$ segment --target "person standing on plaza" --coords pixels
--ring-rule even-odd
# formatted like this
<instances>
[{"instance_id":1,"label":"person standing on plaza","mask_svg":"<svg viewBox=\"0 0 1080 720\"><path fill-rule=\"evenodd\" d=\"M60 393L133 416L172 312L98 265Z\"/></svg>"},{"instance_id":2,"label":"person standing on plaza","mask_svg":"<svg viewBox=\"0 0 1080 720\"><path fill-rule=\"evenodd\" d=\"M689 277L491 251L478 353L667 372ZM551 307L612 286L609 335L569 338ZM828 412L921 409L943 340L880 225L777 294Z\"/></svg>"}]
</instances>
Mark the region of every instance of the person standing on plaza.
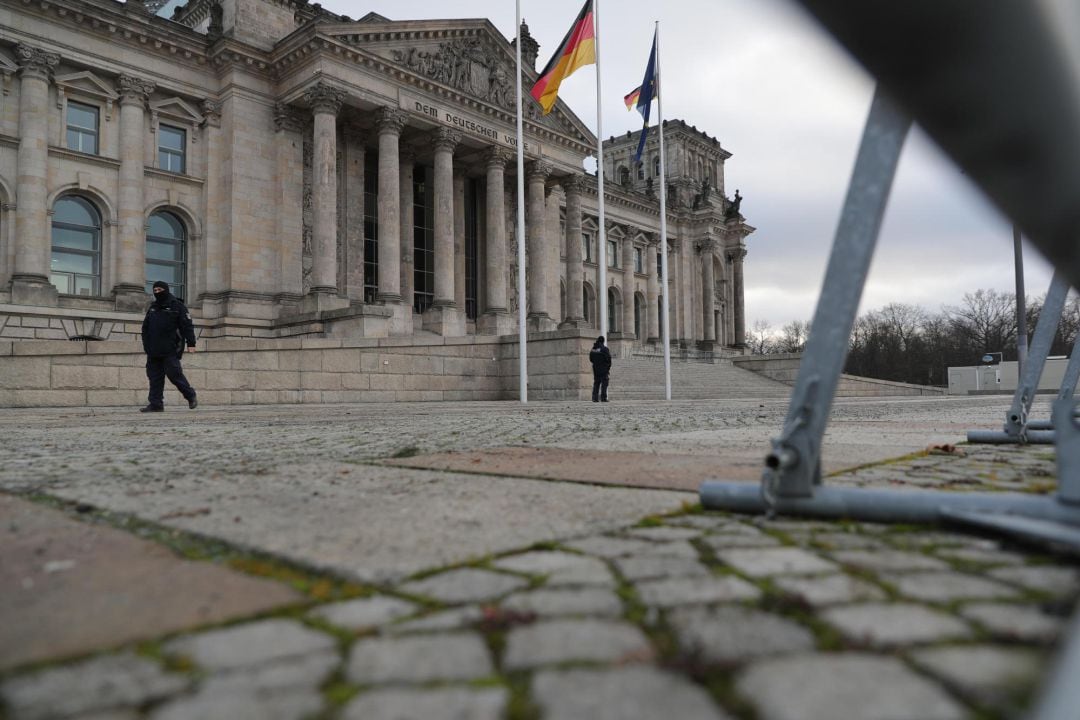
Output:
<instances>
[{"instance_id":1,"label":"person standing on plaza","mask_svg":"<svg viewBox=\"0 0 1080 720\"><path fill-rule=\"evenodd\" d=\"M589 354L589 358L592 365L594 381L592 392L592 402L608 402L607 394L612 361L609 349L605 344L604 336L598 336Z\"/></svg>"},{"instance_id":2,"label":"person standing on plaza","mask_svg":"<svg viewBox=\"0 0 1080 720\"><path fill-rule=\"evenodd\" d=\"M152 287L154 299L147 311L142 327L142 339L144 350L147 356L146 369L149 385L148 405L140 412L162 412L164 408L164 383L166 376L188 402L189 409L197 408L196 392L184 376L180 362L180 356L184 351L185 342L188 349L194 352L196 343L194 328L189 311L181 301L170 293L169 285L162 281L155 281Z\"/></svg>"}]
</instances>

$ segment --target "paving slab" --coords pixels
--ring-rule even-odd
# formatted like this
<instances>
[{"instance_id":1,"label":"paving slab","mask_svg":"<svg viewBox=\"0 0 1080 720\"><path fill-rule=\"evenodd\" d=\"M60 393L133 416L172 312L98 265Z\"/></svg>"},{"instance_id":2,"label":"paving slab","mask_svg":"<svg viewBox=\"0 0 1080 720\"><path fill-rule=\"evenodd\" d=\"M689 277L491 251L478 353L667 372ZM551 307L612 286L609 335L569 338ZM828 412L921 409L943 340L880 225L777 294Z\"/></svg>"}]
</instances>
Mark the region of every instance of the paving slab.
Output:
<instances>
[{"instance_id":1,"label":"paving slab","mask_svg":"<svg viewBox=\"0 0 1080 720\"><path fill-rule=\"evenodd\" d=\"M79 521L60 511L0 493L0 545L4 548L0 569L0 670L43 660L62 658L258 613L299 602L303 597L281 583L247 576L212 563L187 561L160 545L103 525Z\"/></svg>"},{"instance_id":2,"label":"paving slab","mask_svg":"<svg viewBox=\"0 0 1080 720\"><path fill-rule=\"evenodd\" d=\"M368 597L323 605L311 611L308 616L321 619L334 625L352 630L362 630L378 627L415 613L419 610L420 606L412 602L385 596Z\"/></svg>"},{"instance_id":3,"label":"paving slab","mask_svg":"<svg viewBox=\"0 0 1080 720\"><path fill-rule=\"evenodd\" d=\"M697 604L739 601L757 599L762 594L759 589L741 578L730 576L719 577L704 576L700 577L682 577L643 581L634 584L641 602L650 607L666 608Z\"/></svg>"},{"instance_id":4,"label":"paving slab","mask_svg":"<svg viewBox=\"0 0 1080 720\"><path fill-rule=\"evenodd\" d=\"M716 557L726 564L752 577L767 577L777 575L802 575L835 572L840 569L833 563L811 552L799 548L786 547L782 548L740 549L719 550Z\"/></svg>"},{"instance_id":5,"label":"paving slab","mask_svg":"<svg viewBox=\"0 0 1080 720\"><path fill-rule=\"evenodd\" d=\"M429 597L445 603L458 604L492 600L527 586L530 581L517 576L474 568L462 568L439 573L422 579L409 582L398 587L400 591L415 595Z\"/></svg>"},{"instance_id":6,"label":"paving slab","mask_svg":"<svg viewBox=\"0 0 1080 720\"><path fill-rule=\"evenodd\" d=\"M823 606L832 604L864 601L881 600L885 598L885 592L879 587L863 580L843 574L833 574L817 577L778 577L773 579L774 584L784 591L800 598L812 606Z\"/></svg>"},{"instance_id":7,"label":"paving slab","mask_svg":"<svg viewBox=\"0 0 1080 720\"><path fill-rule=\"evenodd\" d=\"M180 693L189 687L191 680L184 676L167 672L157 663L130 653L99 657L24 676L11 678L0 683L0 696L14 720L41 720L133 708L145 702L157 700Z\"/></svg>"},{"instance_id":8,"label":"paving slab","mask_svg":"<svg viewBox=\"0 0 1080 720\"><path fill-rule=\"evenodd\" d=\"M599 588L564 588L562 589L543 589L513 594L503 600L500 604L502 608L520 613L533 614L541 618L557 616L575 615L617 617L623 612L622 602L616 594L609 589Z\"/></svg>"},{"instance_id":9,"label":"paving slab","mask_svg":"<svg viewBox=\"0 0 1080 720\"><path fill-rule=\"evenodd\" d=\"M163 646L164 653L187 657L201 668L211 670L231 670L332 651L336 648L336 641L331 635L311 629L294 620L282 619L267 619L178 638L170 641Z\"/></svg>"},{"instance_id":10,"label":"paving slab","mask_svg":"<svg viewBox=\"0 0 1080 720\"><path fill-rule=\"evenodd\" d=\"M876 572L930 570L947 570L951 568L949 564L942 560L919 553L900 551L849 550L830 553L832 558L840 563Z\"/></svg>"},{"instance_id":11,"label":"paving slab","mask_svg":"<svg viewBox=\"0 0 1080 720\"><path fill-rule=\"evenodd\" d=\"M171 480L169 488L142 495L131 495L131 482L113 477L54 489L55 494L231 542L242 547L255 547L306 565L328 569L362 581L378 583L394 582L419 571L519 549L541 542L621 528L649 514L677 510L691 497L678 493L429 472L395 468L317 462L301 466L280 466L247 475L239 469L227 480L212 482L202 477L181 476ZM209 509L195 515L191 509Z\"/></svg>"},{"instance_id":12,"label":"paving slab","mask_svg":"<svg viewBox=\"0 0 1080 720\"><path fill-rule=\"evenodd\" d=\"M712 572L708 567L697 560L680 558L645 556L636 557L619 558L613 561L622 576L631 581L697 575L707 575Z\"/></svg>"},{"instance_id":13,"label":"paving slab","mask_svg":"<svg viewBox=\"0 0 1080 720\"><path fill-rule=\"evenodd\" d=\"M379 689L363 693L349 703L342 714L343 720L426 720L430 718L445 718L449 720L502 720L509 698L509 692L503 688L473 689L469 688L421 689Z\"/></svg>"},{"instance_id":14,"label":"paving slab","mask_svg":"<svg viewBox=\"0 0 1080 720\"><path fill-rule=\"evenodd\" d=\"M414 619L392 624L384 628L385 632L393 634L420 633L462 629L473 626L484 618L484 612L481 606L477 605L455 607L439 611Z\"/></svg>"},{"instance_id":15,"label":"paving slab","mask_svg":"<svg viewBox=\"0 0 1080 720\"><path fill-rule=\"evenodd\" d=\"M1067 567L1040 565L1023 566L999 568L989 571L987 575L1006 582L1012 583L1027 589L1046 593L1060 597L1074 597L1080 590L1080 574L1075 568Z\"/></svg>"},{"instance_id":16,"label":"paving slab","mask_svg":"<svg viewBox=\"0 0 1080 720\"><path fill-rule=\"evenodd\" d=\"M868 720L961 720L968 717L968 711L952 698L938 685L920 676L896 659L859 653L813 654L758 661L739 676L736 685L738 692L755 706L760 720L836 720L841 717Z\"/></svg>"},{"instance_id":17,"label":"paving slab","mask_svg":"<svg viewBox=\"0 0 1080 720\"><path fill-rule=\"evenodd\" d=\"M997 581L959 572L915 572L904 574L881 574L880 579L893 585L901 595L914 599L932 602L946 602L959 599L1012 599L1020 594L1016 588Z\"/></svg>"},{"instance_id":18,"label":"paving slab","mask_svg":"<svg viewBox=\"0 0 1080 720\"><path fill-rule=\"evenodd\" d=\"M1065 623L1063 619L1046 614L1036 606L1001 603L970 603L961 607L958 612L967 619L976 621L998 638L1041 643L1051 643L1061 636Z\"/></svg>"},{"instance_id":19,"label":"paving slab","mask_svg":"<svg viewBox=\"0 0 1080 720\"><path fill-rule=\"evenodd\" d=\"M305 720L322 709L324 702L320 693L315 689L288 688L276 691L202 692L172 701L156 709L149 714L149 720L261 720Z\"/></svg>"},{"instance_id":20,"label":"paving slab","mask_svg":"<svg viewBox=\"0 0 1080 720\"><path fill-rule=\"evenodd\" d=\"M681 720L726 720L731 717L713 703L704 689L680 676L649 667L628 667L611 670L541 671L536 674L532 684L532 695L542 709L544 720L653 720L657 718L677 718Z\"/></svg>"}]
</instances>

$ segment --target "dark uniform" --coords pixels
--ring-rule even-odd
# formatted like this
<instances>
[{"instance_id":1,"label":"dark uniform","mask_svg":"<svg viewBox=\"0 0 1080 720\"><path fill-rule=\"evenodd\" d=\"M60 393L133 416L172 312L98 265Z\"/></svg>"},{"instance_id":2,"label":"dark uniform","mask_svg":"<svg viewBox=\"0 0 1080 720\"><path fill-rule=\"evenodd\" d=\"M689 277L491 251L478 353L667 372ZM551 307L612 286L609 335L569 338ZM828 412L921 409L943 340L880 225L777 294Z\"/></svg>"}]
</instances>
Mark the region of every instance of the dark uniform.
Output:
<instances>
[{"instance_id":1,"label":"dark uniform","mask_svg":"<svg viewBox=\"0 0 1080 720\"><path fill-rule=\"evenodd\" d=\"M142 412L158 412L164 409L164 383L166 376L187 400L190 408L197 407L196 393L183 374L179 358L186 346L195 347L196 341L190 313L180 300L171 295L168 284L159 281L154 283L155 299L148 309L142 327L142 342L147 356L146 369L149 385L148 404ZM156 292L157 288L162 288L161 292Z\"/></svg>"},{"instance_id":2,"label":"dark uniform","mask_svg":"<svg viewBox=\"0 0 1080 720\"><path fill-rule=\"evenodd\" d=\"M599 336L590 352L589 357L592 366L594 378L592 397L592 402L608 402L607 394L610 372L612 361L609 349L604 343L604 336Z\"/></svg>"}]
</instances>

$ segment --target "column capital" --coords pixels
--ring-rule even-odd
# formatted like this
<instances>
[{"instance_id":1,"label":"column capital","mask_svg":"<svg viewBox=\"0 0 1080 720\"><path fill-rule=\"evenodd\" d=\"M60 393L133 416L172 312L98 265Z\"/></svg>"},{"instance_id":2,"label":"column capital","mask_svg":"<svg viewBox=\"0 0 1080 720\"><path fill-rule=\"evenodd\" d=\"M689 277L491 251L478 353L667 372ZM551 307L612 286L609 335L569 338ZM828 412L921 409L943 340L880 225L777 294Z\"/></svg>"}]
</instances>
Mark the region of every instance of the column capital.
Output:
<instances>
[{"instance_id":1,"label":"column capital","mask_svg":"<svg viewBox=\"0 0 1080 720\"><path fill-rule=\"evenodd\" d=\"M16 55L17 61L24 76L28 75L48 80L53 70L58 64L60 58L59 54L45 51L38 48L19 43L16 47Z\"/></svg>"},{"instance_id":2,"label":"column capital","mask_svg":"<svg viewBox=\"0 0 1080 720\"><path fill-rule=\"evenodd\" d=\"M406 123L406 117L404 112L397 108L386 106L382 106L377 110L376 124L377 130L380 135L387 134L399 135Z\"/></svg>"},{"instance_id":3,"label":"column capital","mask_svg":"<svg viewBox=\"0 0 1080 720\"><path fill-rule=\"evenodd\" d=\"M696 247L702 254L711 253L716 246L716 241L710 236L706 236L696 243Z\"/></svg>"},{"instance_id":4,"label":"column capital","mask_svg":"<svg viewBox=\"0 0 1080 720\"><path fill-rule=\"evenodd\" d=\"M347 94L342 90L323 82L319 82L304 91L304 99L311 107L312 112L316 114L326 114L337 115Z\"/></svg>"},{"instance_id":5,"label":"column capital","mask_svg":"<svg viewBox=\"0 0 1080 720\"><path fill-rule=\"evenodd\" d=\"M277 131L286 131L299 132L303 129L304 123L301 114L294 108L285 103L277 102L274 107L274 123Z\"/></svg>"},{"instance_id":6,"label":"column capital","mask_svg":"<svg viewBox=\"0 0 1080 720\"><path fill-rule=\"evenodd\" d=\"M574 173L560 178L559 181L567 195L574 194L580 195L583 190L584 184L584 178L579 174Z\"/></svg>"},{"instance_id":7,"label":"column capital","mask_svg":"<svg viewBox=\"0 0 1080 720\"><path fill-rule=\"evenodd\" d=\"M204 116L204 120L207 125L211 127L220 127L221 111L219 102L207 99L201 103L201 108Z\"/></svg>"},{"instance_id":8,"label":"column capital","mask_svg":"<svg viewBox=\"0 0 1080 720\"><path fill-rule=\"evenodd\" d=\"M128 75L121 75L118 79L118 88L120 96L121 104L132 102L144 105L156 88L155 83L140 78Z\"/></svg>"},{"instance_id":9,"label":"column capital","mask_svg":"<svg viewBox=\"0 0 1080 720\"><path fill-rule=\"evenodd\" d=\"M506 149L496 146L492 146L484 153L484 159L487 169L505 169L506 164L511 160L512 154Z\"/></svg>"},{"instance_id":10,"label":"column capital","mask_svg":"<svg viewBox=\"0 0 1080 720\"><path fill-rule=\"evenodd\" d=\"M741 247L730 248L726 253L726 257L729 262L742 262L747 254L746 247Z\"/></svg>"},{"instance_id":11,"label":"column capital","mask_svg":"<svg viewBox=\"0 0 1080 720\"><path fill-rule=\"evenodd\" d=\"M431 141L436 151L440 151L453 152L460 141L461 137L459 132L445 127L440 127L431 133Z\"/></svg>"},{"instance_id":12,"label":"column capital","mask_svg":"<svg viewBox=\"0 0 1080 720\"><path fill-rule=\"evenodd\" d=\"M553 169L552 165L544 161L532 161L526 169L526 173L527 179L531 182L539 181L544 182L551 173Z\"/></svg>"}]
</instances>

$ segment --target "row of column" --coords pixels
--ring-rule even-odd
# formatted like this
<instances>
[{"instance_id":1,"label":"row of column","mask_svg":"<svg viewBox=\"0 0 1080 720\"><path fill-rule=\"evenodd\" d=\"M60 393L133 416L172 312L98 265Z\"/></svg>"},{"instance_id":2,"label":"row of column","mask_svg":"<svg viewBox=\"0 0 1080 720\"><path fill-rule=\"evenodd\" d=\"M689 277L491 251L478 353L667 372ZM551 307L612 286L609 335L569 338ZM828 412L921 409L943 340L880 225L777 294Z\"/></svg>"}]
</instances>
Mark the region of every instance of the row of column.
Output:
<instances>
[{"instance_id":1,"label":"row of column","mask_svg":"<svg viewBox=\"0 0 1080 720\"><path fill-rule=\"evenodd\" d=\"M729 330L733 336L733 344L737 346L745 345L745 328L743 288L743 269L746 249L740 246L727 251L725 258L730 269L732 288L730 294L730 317ZM716 336L714 316L716 311L715 302L715 281L714 254L717 242L712 238L707 238L699 244L702 267L702 319L703 337L706 343L715 342L720 339Z\"/></svg>"}]
</instances>

